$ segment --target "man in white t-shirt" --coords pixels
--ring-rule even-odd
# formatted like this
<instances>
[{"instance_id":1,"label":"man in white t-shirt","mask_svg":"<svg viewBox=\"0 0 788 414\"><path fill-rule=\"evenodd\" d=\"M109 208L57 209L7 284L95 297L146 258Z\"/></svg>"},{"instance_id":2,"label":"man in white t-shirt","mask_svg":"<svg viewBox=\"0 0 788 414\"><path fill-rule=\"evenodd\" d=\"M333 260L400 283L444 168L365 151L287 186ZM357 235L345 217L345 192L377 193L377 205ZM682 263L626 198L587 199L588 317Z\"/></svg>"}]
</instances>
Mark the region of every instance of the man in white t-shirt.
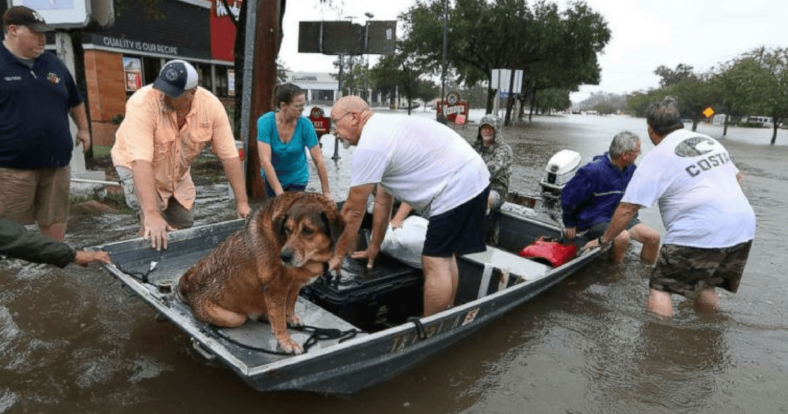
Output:
<instances>
[{"instance_id":1,"label":"man in white t-shirt","mask_svg":"<svg viewBox=\"0 0 788 414\"><path fill-rule=\"evenodd\" d=\"M354 253L353 258L368 258L368 267L372 267L386 233L394 197L414 207L429 221L422 257L425 280L424 293L424 315L428 316L446 309L452 305L457 291L458 271L456 259L458 255L484 251L485 213L490 177L486 166L482 159L463 138L446 126L427 118L373 113L364 100L356 96L349 96L339 99L332 108L331 117L335 136L345 144L357 146L352 158L351 185L342 213L347 225L337 244L335 255L328 264L331 269L338 269L358 231L367 206L367 199L378 183L385 191L377 191L373 219L373 236L366 251Z\"/></svg>"},{"instance_id":2,"label":"man in white t-shirt","mask_svg":"<svg viewBox=\"0 0 788 414\"><path fill-rule=\"evenodd\" d=\"M694 301L696 310L710 311L717 310L719 299L714 287L721 287L733 293L737 291L755 234L756 226L755 214L742 190L743 176L733 163L727 150L716 140L706 135L684 130L675 97L668 96L663 101L651 103L646 111L649 137L655 146L645 157L633 176L605 234L587 246L608 245L641 207L648 207L658 201L666 233L656 266L650 278L650 292L647 309L658 316L669 318L673 314L671 294L679 294Z\"/></svg>"}]
</instances>

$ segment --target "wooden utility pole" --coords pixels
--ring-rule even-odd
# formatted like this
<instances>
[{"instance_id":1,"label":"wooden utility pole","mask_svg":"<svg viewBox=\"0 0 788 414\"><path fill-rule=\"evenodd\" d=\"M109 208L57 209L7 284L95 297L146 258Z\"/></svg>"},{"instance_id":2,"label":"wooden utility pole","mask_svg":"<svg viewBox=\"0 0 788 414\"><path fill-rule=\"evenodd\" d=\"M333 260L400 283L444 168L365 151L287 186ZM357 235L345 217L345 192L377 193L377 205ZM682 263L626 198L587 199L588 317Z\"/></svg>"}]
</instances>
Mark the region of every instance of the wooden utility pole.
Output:
<instances>
[{"instance_id":1,"label":"wooden utility pole","mask_svg":"<svg viewBox=\"0 0 788 414\"><path fill-rule=\"evenodd\" d=\"M244 90L240 93L250 93L251 95L249 115L247 165L246 175L247 191L251 199L259 200L266 198L264 182L260 174L261 165L258 156L257 141L257 119L264 113L273 109L273 97L275 92L277 71L276 60L280 43L281 24L280 15L283 0L262 0L257 2L256 19L254 34L253 69L251 85L244 85Z\"/></svg>"}]
</instances>

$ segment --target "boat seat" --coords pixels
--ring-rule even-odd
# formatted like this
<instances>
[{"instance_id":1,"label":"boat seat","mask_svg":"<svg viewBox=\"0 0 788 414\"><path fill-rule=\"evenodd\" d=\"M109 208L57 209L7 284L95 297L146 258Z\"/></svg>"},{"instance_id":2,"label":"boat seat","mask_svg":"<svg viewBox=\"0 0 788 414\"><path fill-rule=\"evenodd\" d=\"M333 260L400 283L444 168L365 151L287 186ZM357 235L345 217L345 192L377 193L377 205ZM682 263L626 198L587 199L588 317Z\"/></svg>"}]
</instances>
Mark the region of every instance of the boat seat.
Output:
<instances>
[{"instance_id":1,"label":"boat seat","mask_svg":"<svg viewBox=\"0 0 788 414\"><path fill-rule=\"evenodd\" d=\"M543 264L488 245L486 251L477 253L467 254L461 257L467 260L483 267L482 277L479 286L479 291L477 298L483 297L490 293L488 288L494 269L498 269L503 273L497 289L498 291L512 284L536 279L546 274L551 268ZM511 278L515 278L520 280L511 280Z\"/></svg>"}]
</instances>

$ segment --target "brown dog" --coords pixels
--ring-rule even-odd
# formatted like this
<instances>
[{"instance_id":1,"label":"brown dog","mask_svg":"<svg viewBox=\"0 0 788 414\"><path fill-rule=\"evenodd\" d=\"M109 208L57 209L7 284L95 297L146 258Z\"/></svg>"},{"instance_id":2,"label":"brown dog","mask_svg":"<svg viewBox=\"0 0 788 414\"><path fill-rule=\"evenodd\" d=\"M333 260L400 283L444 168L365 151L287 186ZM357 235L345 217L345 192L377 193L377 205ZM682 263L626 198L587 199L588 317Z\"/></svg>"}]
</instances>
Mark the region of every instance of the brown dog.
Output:
<instances>
[{"instance_id":1,"label":"brown dog","mask_svg":"<svg viewBox=\"0 0 788 414\"><path fill-rule=\"evenodd\" d=\"M221 327L234 327L242 325L248 317L254 319L267 315L277 342L285 352L302 353L304 349L287 333L287 323L300 325L301 321L295 314L295 304L301 287L311 282L324 272L324 265L332 256L335 243L344 228L344 222L332 200L315 193L289 192L274 198L252 214L243 228L230 235L225 241L183 275L179 282L180 295L189 303L197 319Z\"/></svg>"}]
</instances>

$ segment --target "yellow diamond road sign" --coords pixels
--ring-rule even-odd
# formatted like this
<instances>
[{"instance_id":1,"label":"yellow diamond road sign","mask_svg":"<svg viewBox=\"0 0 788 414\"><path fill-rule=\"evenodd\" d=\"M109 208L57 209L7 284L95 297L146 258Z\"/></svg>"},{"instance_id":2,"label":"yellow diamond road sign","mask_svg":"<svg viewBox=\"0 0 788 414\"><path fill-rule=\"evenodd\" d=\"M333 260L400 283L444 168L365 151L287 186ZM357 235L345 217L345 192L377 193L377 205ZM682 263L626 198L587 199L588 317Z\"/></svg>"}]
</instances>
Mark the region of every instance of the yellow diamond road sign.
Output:
<instances>
[{"instance_id":1,"label":"yellow diamond road sign","mask_svg":"<svg viewBox=\"0 0 788 414\"><path fill-rule=\"evenodd\" d=\"M712 116L714 114L714 110L710 107L707 107L702 113L708 118Z\"/></svg>"}]
</instances>

